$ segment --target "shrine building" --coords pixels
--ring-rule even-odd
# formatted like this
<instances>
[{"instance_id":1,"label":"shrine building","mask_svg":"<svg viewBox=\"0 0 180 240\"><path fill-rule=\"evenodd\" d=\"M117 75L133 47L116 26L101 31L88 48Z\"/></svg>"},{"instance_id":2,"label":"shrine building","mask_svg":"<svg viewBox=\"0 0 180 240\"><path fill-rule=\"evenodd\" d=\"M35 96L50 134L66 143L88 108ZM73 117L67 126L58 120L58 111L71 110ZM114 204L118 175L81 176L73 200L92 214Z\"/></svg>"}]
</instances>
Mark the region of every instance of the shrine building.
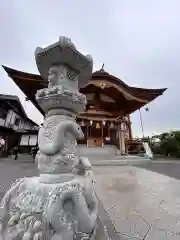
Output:
<instances>
[{"instance_id":1,"label":"shrine building","mask_svg":"<svg viewBox=\"0 0 180 240\"><path fill-rule=\"evenodd\" d=\"M102 69L93 73L92 77L87 85L80 89L80 92L87 96L87 105L85 110L77 116L77 121L80 125L84 133L84 139L79 141L79 143L88 145L86 147L102 147L106 145L113 145L120 149L120 154L125 154L129 152L129 147L133 141L131 123L130 115L137 110L154 100L158 97L163 94L166 88L156 89L149 89L133 87L129 86L117 77L113 76ZM43 111L37 103L35 97L37 90L47 87L47 83L38 75L19 71L5 66L2 66L8 75L16 84L26 96L28 100L32 102L35 107L44 115Z\"/></svg>"}]
</instances>

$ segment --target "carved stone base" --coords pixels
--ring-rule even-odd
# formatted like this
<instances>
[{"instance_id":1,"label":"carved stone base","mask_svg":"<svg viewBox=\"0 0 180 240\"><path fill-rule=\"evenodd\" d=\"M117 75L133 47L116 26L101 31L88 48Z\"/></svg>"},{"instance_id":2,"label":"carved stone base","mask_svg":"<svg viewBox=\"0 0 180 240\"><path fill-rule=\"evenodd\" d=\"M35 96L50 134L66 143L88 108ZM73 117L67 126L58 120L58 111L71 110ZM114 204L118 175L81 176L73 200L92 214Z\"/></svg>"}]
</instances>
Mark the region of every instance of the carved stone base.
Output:
<instances>
[{"instance_id":1,"label":"carved stone base","mask_svg":"<svg viewBox=\"0 0 180 240\"><path fill-rule=\"evenodd\" d=\"M74 178L74 180L56 184L46 183L42 183L42 179L38 177L20 179L6 194L2 202L1 215L1 226L2 228L0 234L2 240L33 240L38 239L42 240L45 239L49 240L58 239L69 240L75 237L86 236L89 240L93 235L93 233L96 226L97 210L97 203L92 186L92 180L87 173L87 176Z\"/></svg>"}]
</instances>

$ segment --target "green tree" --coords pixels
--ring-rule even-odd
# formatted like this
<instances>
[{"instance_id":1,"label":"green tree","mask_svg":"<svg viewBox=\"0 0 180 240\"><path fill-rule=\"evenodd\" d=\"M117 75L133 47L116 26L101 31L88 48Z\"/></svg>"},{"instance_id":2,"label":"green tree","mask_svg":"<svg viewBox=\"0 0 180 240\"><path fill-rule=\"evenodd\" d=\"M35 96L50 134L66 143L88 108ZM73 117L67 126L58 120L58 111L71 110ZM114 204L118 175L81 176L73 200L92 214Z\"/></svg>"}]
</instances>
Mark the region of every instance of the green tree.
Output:
<instances>
[{"instance_id":1,"label":"green tree","mask_svg":"<svg viewBox=\"0 0 180 240\"><path fill-rule=\"evenodd\" d=\"M169 156L179 157L180 159L180 131L169 131L171 132L166 132L152 138L152 150L155 154L159 154L159 153L164 156ZM153 138L158 138L159 140L159 142L157 142L153 141Z\"/></svg>"}]
</instances>

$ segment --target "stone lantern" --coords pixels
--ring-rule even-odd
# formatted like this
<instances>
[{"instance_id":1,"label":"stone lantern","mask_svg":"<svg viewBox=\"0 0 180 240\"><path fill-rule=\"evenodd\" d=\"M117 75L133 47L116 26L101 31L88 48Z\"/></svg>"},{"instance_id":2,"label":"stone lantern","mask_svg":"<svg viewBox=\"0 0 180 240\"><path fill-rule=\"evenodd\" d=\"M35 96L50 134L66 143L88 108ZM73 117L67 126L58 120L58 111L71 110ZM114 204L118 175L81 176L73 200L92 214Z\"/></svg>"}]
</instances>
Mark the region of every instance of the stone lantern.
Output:
<instances>
[{"instance_id":1,"label":"stone lantern","mask_svg":"<svg viewBox=\"0 0 180 240\"><path fill-rule=\"evenodd\" d=\"M86 97L79 92L79 89L87 83L91 77L93 62L91 56L84 56L79 52L69 38L64 37L60 37L58 42L45 48L37 48L35 52L35 57L37 66L42 78L48 82L48 87L38 91L36 95L36 100L45 113L45 120L39 131L38 139L39 149L36 159L40 173L38 177L26 178L21 179L16 182L5 195L2 201L0 239L5 240L55 240L93 239L96 231L96 223L98 212L97 200L94 193L91 166L88 159L78 156L76 148L77 143L77 139L83 138L83 133L80 127L75 121L76 115L84 110L86 103Z\"/></svg>"}]
</instances>

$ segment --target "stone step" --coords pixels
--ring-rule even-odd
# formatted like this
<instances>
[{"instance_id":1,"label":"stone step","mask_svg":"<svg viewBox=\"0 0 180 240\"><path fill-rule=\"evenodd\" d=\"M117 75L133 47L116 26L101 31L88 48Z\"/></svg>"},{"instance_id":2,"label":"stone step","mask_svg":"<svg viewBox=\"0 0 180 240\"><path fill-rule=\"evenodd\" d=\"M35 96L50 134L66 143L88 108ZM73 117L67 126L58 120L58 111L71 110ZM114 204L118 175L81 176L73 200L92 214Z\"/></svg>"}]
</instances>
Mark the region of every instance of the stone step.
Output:
<instances>
[{"instance_id":1,"label":"stone step","mask_svg":"<svg viewBox=\"0 0 180 240\"><path fill-rule=\"evenodd\" d=\"M82 154L78 156L88 157L86 158L93 160L99 159L97 160L121 160L119 161L124 160L135 160L142 159L146 159L148 158L143 156L141 157L142 156L130 155L117 155L105 154L101 154L95 155L97 154L91 155L92 154L87 155L89 154L84 155L86 154Z\"/></svg>"},{"instance_id":2,"label":"stone step","mask_svg":"<svg viewBox=\"0 0 180 240\"><path fill-rule=\"evenodd\" d=\"M95 156L104 155L113 156L117 155L118 151L118 150L115 146L111 145L107 145L103 147L89 147L89 149L86 145L80 144L79 143L77 147L78 153L79 155L88 156L93 155L91 156L97 155Z\"/></svg>"},{"instance_id":3,"label":"stone step","mask_svg":"<svg viewBox=\"0 0 180 240\"><path fill-rule=\"evenodd\" d=\"M116 159L109 160L105 159L107 160L99 159L89 159L89 160L93 167L94 166L112 166L129 165L146 164L150 163L151 161L150 159L146 158L138 158L136 159L124 159L114 160Z\"/></svg>"}]
</instances>

